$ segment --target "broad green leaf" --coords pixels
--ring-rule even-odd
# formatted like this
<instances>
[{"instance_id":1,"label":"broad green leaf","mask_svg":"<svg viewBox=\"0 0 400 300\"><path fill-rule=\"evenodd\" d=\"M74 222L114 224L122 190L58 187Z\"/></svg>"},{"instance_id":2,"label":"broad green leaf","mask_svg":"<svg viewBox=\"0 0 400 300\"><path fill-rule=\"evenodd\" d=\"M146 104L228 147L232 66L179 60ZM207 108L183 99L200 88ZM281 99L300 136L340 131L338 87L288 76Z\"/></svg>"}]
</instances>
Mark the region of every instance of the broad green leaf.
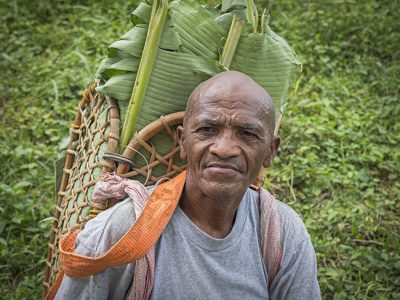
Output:
<instances>
[{"instance_id":1,"label":"broad green leaf","mask_svg":"<svg viewBox=\"0 0 400 300\"><path fill-rule=\"evenodd\" d=\"M276 39L275 35L258 33L247 33L242 36L231 65L232 70L240 71L252 77L258 83L266 89L271 96L278 111L281 108L285 101L289 89L294 82L297 74L300 72L300 65L293 51L283 39Z\"/></svg>"},{"instance_id":2,"label":"broad green leaf","mask_svg":"<svg viewBox=\"0 0 400 300\"><path fill-rule=\"evenodd\" d=\"M147 25L141 24L134 27L122 36L121 39L113 43L109 46L108 53L108 58L127 58L132 56L140 58L142 54L147 32Z\"/></svg>"},{"instance_id":3,"label":"broad green leaf","mask_svg":"<svg viewBox=\"0 0 400 300\"><path fill-rule=\"evenodd\" d=\"M195 86L217 73L227 69L240 71L250 76L268 91L272 97L278 110L284 105L287 94L300 69L300 65L293 51L284 39L275 34L269 27L266 11L261 15L261 22L252 0L240 0L222 1L221 5L211 9L203 7L195 0L173 0L168 3L164 0L154 1L151 19L149 25L141 24L135 26L109 47L108 59L104 60L99 69L97 77L103 80L98 91L122 101L130 100L129 108L130 114L124 122L123 143L127 143L131 135L161 116L184 109L188 97ZM136 17L135 24L139 22L147 23L150 10L149 2L141 4L132 14ZM237 22L245 22L244 26L233 26L232 19L235 14L238 18ZM145 76L136 78L141 71ZM161 17L165 12L168 8L168 15ZM161 15L160 7L164 7L164 11ZM127 135L125 128L130 128ZM137 90L132 91L134 85Z\"/></svg>"},{"instance_id":4,"label":"broad green leaf","mask_svg":"<svg viewBox=\"0 0 400 300\"><path fill-rule=\"evenodd\" d=\"M120 59L120 58L115 57L117 58L109 58L103 59L96 73L95 77L98 79L105 79L102 74L112 65L121 60Z\"/></svg>"},{"instance_id":5,"label":"broad green leaf","mask_svg":"<svg viewBox=\"0 0 400 300\"><path fill-rule=\"evenodd\" d=\"M242 9L247 7L246 0L223 0L222 3L221 11L224 12L226 12L231 11L237 9Z\"/></svg>"},{"instance_id":6,"label":"broad green leaf","mask_svg":"<svg viewBox=\"0 0 400 300\"><path fill-rule=\"evenodd\" d=\"M123 40L127 40L134 41L140 44L144 44L148 28L147 25L142 24L138 24L140 25L137 25L127 32L120 38Z\"/></svg>"},{"instance_id":7,"label":"broad green leaf","mask_svg":"<svg viewBox=\"0 0 400 300\"><path fill-rule=\"evenodd\" d=\"M148 4L144 2L141 2L137 7L131 14L131 21L133 25L135 25L141 22L148 24L150 19L152 9L151 5Z\"/></svg>"},{"instance_id":8,"label":"broad green leaf","mask_svg":"<svg viewBox=\"0 0 400 300\"><path fill-rule=\"evenodd\" d=\"M139 130L162 115L184 110L188 97L195 86L219 72L223 71L222 67L217 61L195 56L191 54L166 51L159 48L157 55L157 59L152 72L152 77L148 87L146 95L144 99L142 109L138 121L136 130Z\"/></svg>"},{"instance_id":9,"label":"broad green leaf","mask_svg":"<svg viewBox=\"0 0 400 300\"><path fill-rule=\"evenodd\" d=\"M141 57L142 52L144 43L140 43L136 41L123 40L119 40L110 45L109 49L108 50L109 57L113 58L118 57L125 58L131 56L137 57Z\"/></svg>"},{"instance_id":10,"label":"broad green leaf","mask_svg":"<svg viewBox=\"0 0 400 300\"><path fill-rule=\"evenodd\" d=\"M170 7L171 22L173 23L175 29L179 35L183 45L182 52L192 53L193 54L199 56L218 60L221 47L224 45L221 43L227 35L227 31L222 27L207 13L206 9L202 8L195 0L178 0L171 2Z\"/></svg>"},{"instance_id":11,"label":"broad green leaf","mask_svg":"<svg viewBox=\"0 0 400 300\"><path fill-rule=\"evenodd\" d=\"M138 69L140 59L135 57L131 57L133 58L126 58L119 60L116 62L112 64L110 64L108 68L101 73L103 79L108 79L116 75L119 75L124 74L128 72L132 72L136 73Z\"/></svg>"},{"instance_id":12,"label":"broad green leaf","mask_svg":"<svg viewBox=\"0 0 400 300\"><path fill-rule=\"evenodd\" d=\"M169 24L167 23L162 34L161 39L159 44L159 48L166 50L179 51L182 44L178 33L174 30L173 26L172 26L169 21Z\"/></svg>"},{"instance_id":13,"label":"broad green leaf","mask_svg":"<svg viewBox=\"0 0 400 300\"><path fill-rule=\"evenodd\" d=\"M130 98L133 85L135 77L135 73L130 73L123 74L115 76L111 78L106 82L102 85L98 86L96 89L98 92L123 101L128 101Z\"/></svg>"},{"instance_id":14,"label":"broad green leaf","mask_svg":"<svg viewBox=\"0 0 400 300\"><path fill-rule=\"evenodd\" d=\"M214 19L221 26L227 33L231 25L232 19L234 14L229 12L230 13L225 13L221 15Z\"/></svg>"}]
</instances>

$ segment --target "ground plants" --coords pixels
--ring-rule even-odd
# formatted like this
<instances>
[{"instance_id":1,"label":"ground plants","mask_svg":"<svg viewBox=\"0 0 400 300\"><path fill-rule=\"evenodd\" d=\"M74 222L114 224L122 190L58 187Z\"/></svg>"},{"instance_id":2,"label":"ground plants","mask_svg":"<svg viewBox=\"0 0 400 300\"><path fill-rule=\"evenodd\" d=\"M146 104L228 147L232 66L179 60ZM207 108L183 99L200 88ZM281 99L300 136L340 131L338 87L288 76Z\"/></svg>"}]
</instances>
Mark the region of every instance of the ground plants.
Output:
<instances>
[{"instance_id":1,"label":"ground plants","mask_svg":"<svg viewBox=\"0 0 400 300\"><path fill-rule=\"evenodd\" d=\"M400 138L399 134L400 52L400 34L395 28L399 1L362 1L308 2L271 0L256 2L271 10L271 27L290 42L303 64L303 74L295 93L290 97L281 131L283 142L279 155L265 182L279 198L293 206L303 217L312 237L317 253L321 290L325 299L395 299L400 297L400 218L397 213L400 208ZM67 134L80 94L92 81L97 67L106 54L107 46L129 28L129 14L133 9L135 1L116 2L108 1L39 1L14 0L6 2L1 0L0 29L0 65L2 72L0 84L0 293L7 299L31 299L40 297L44 263L50 227L49 220L55 207L53 165L59 156L59 145Z\"/></svg>"}]
</instances>

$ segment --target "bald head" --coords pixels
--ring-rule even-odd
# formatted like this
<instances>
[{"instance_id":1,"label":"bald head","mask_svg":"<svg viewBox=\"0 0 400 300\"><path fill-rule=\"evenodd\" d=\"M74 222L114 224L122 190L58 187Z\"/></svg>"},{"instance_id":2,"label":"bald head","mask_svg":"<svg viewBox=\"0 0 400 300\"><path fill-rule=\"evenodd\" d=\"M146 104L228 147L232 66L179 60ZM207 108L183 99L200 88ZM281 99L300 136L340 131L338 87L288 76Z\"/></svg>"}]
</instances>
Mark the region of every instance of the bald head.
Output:
<instances>
[{"instance_id":1,"label":"bald head","mask_svg":"<svg viewBox=\"0 0 400 300\"><path fill-rule=\"evenodd\" d=\"M221 101L225 102L229 101L234 102L250 102L249 109L253 108L259 111L263 120L267 123L270 134L272 138L275 125L275 111L272 99L265 89L248 76L242 73L235 71L227 71L218 74L203 82L195 88L188 99L184 121L184 127L187 121L193 114L202 110L202 106L207 104L210 100L216 102Z\"/></svg>"},{"instance_id":2,"label":"bald head","mask_svg":"<svg viewBox=\"0 0 400 300\"><path fill-rule=\"evenodd\" d=\"M280 141L279 137L274 137L273 133L275 124L274 106L271 98L265 90L248 76L238 72L223 72L200 84L192 93L188 101L183 127L179 126L177 130L180 146L180 155L182 159L187 160L187 172L185 188L193 194L197 193L202 202L206 196L214 201L228 200L233 201L240 201L249 185L255 180L262 166L266 168L270 166L278 148Z\"/></svg>"}]
</instances>

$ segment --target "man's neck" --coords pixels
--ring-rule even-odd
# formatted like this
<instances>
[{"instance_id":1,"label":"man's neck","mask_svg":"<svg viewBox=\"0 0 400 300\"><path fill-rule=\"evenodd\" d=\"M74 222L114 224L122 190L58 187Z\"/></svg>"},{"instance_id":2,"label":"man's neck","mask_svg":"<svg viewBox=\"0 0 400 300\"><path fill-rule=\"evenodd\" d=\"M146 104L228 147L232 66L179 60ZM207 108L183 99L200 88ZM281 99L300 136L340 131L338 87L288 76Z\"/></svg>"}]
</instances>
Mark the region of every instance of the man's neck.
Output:
<instances>
[{"instance_id":1,"label":"man's neck","mask_svg":"<svg viewBox=\"0 0 400 300\"><path fill-rule=\"evenodd\" d=\"M179 204L181 208L192 222L203 231L212 237L217 238L224 238L230 233L234 223L237 209L238 209L241 199L213 199L203 194L188 193L187 188L185 187Z\"/></svg>"}]
</instances>

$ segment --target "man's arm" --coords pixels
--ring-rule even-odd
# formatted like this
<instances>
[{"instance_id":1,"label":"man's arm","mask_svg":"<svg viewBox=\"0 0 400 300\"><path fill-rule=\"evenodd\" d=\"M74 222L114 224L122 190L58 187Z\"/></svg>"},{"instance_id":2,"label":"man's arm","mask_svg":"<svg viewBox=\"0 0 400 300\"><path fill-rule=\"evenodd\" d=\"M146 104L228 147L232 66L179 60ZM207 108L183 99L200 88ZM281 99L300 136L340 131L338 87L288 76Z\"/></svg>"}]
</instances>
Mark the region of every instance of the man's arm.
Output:
<instances>
[{"instance_id":1,"label":"man's arm","mask_svg":"<svg viewBox=\"0 0 400 300\"><path fill-rule=\"evenodd\" d=\"M76 253L86 256L101 256L111 248L128 230L135 221L135 216L132 202L129 198L107 210L88 222L85 226L84 230L78 235L76 242ZM56 299L74 299L72 300L87 299L125 299L126 294L132 282L135 264L131 263L126 265L110 268L100 273L88 277L78 278L72 278L65 275L56 296Z\"/></svg>"},{"instance_id":2,"label":"man's arm","mask_svg":"<svg viewBox=\"0 0 400 300\"><path fill-rule=\"evenodd\" d=\"M282 262L281 267L270 288L270 298L273 299L309 299L307 300L321 299L320 291L317 276L317 267L315 253L310 238L308 237L300 243L297 249Z\"/></svg>"}]
</instances>

